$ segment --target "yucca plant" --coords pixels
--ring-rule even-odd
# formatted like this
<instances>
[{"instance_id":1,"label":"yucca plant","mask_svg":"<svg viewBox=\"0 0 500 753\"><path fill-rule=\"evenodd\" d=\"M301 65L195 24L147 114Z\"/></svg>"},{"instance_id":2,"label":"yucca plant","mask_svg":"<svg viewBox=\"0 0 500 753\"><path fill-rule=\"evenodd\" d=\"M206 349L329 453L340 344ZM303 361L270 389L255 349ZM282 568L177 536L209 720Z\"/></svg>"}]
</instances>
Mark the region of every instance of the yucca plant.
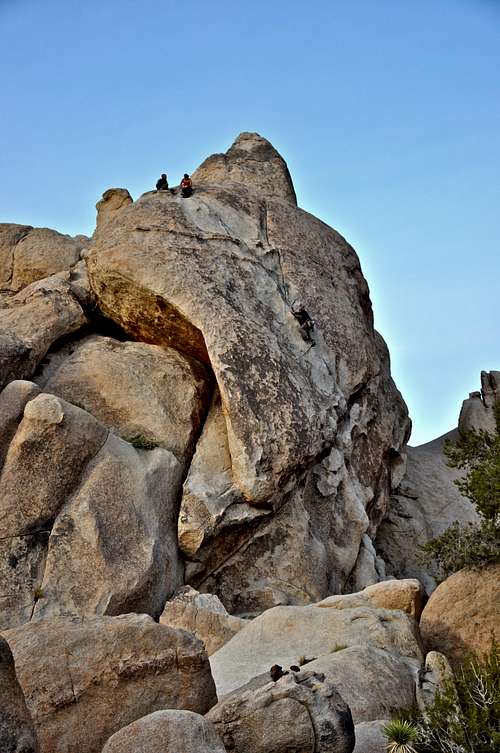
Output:
<instances>
[{"instance_id":1,"label":"yucca plant","mask_svg":"<svg viewBox=\"0 0 500 753\"><path fill-rule=\"evenodd\" d=\"M416 749L414 746L418 733L417 727L409 721L401 719L394 719L386 724L383 728L383 732L388 740L387 749L388 753L416 753Z\"/></svg>"}]
</instances>

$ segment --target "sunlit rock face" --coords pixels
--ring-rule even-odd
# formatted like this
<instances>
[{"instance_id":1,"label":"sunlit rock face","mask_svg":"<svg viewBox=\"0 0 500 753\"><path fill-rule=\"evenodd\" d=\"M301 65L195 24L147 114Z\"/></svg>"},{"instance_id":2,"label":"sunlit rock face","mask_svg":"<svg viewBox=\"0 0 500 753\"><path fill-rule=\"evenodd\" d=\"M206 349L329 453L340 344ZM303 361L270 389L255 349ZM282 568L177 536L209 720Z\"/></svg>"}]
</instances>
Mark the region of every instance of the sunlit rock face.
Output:
<instances>
[{"instance_id":1,"label":"sunlit rock face","mask_svg":"<svg viewBox=\"0 0 500 753\"><path fill-rule=\"evenodd\" d=\"M281 603L306 603L343 589L355 564L363 534L373 535L386 509L392 475L399 472L401 453L410 430L406 407L390 377L388 353L381 337L374 331L369 292L354 251L338 233L297 207L286 164L269 143L255 134L242 134L227 153L207 159L194 175L194 194L189 200L168 192L151 192L123 206L100 228L87 259L90 282L98 308L134 339L176 349L212 368L217 389L187 476L179 521L180 544L187 559L186 578L199 589L216 593L232 612L250 612ZM299 298L315 321L315 346L305 341L290 308Z\"/></svg>"}]
</instances>

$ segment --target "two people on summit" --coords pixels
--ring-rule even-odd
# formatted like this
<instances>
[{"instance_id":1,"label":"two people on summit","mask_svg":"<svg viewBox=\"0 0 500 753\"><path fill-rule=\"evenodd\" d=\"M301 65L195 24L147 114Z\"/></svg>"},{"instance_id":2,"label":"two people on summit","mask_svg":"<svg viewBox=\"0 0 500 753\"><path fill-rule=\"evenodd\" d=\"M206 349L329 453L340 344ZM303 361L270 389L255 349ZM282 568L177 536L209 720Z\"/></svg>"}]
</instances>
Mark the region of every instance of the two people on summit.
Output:
<instances>
[{"instance_id":1,"label":"two people on summit","mask_svg":"<svg viewBox=\"0 0 500 753\"><path fill-rule=\"evenodd\" d=\"M181 193L183 198L189 198L192 194L193 190L192 186L192 182L190 176L186 173L181 181L180 185ZM164 172L160 177L156 184L156 191L168 191L169 189L167 176ZM171 193L175 193L175 189L170 189Z\"/></svg>"},{"instance_id":2,"label":"two people on summit","mask_svg":"<svg viewBox=\"0 0 500 753\"><path fill-rule=\"evenodd\" d=\"M301 301L297 300L292 303L291 308L292 314L298 323L300 327L303 339L313 347L316 345L313 334L315 324L307 311ZM183 198L188 198L192 196L193 190L192 182L189 175L185 173L181 181L180 186L181 194ZM156 183L156 191L168 191L169 189L167 176L164 172ZM170 189L171 193L175 195L175 189Z\"/></svg>"}]
</instances>

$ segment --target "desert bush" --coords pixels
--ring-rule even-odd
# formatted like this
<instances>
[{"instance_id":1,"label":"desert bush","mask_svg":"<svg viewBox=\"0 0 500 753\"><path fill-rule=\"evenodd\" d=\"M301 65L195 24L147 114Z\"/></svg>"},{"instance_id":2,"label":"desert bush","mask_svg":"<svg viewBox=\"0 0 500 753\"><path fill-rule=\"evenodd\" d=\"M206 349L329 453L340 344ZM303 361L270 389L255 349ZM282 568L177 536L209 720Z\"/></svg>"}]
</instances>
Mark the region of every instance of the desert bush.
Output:
<instances>
[{"instance_id":1,"label":"desert bush","mask_svg":"<svg viewBox=\"0 0 500 753\"><path fill-rule=\"evenodd\" d=\"M401 715L397 722L405 722L414 727L414 735L412 743L415 753L493 753L500 750L500 653L498 644L493 640L489 653L483 661L471 656L455 671L454 678L445 681L443 689L437 693L433 704L423 713L417 709L413 709ZM385 732L390 744L396 739Z\"/></svg>"}]
</instances>

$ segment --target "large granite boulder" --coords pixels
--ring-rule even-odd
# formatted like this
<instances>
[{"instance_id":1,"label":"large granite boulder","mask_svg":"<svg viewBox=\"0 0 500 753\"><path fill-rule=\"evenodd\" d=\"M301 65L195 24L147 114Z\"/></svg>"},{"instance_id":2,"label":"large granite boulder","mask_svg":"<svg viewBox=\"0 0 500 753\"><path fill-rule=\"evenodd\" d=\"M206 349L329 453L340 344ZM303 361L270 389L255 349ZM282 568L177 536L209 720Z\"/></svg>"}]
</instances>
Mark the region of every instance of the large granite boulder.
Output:
<instances>
[{"instance_id":1,"label":"large granite boulder","mask_svg":"<svg viewBox=\"0 0 500 753\"><path fill-rule=\"evenodd\" d=\"M471 570L465 569L453 574L440 584L431 596L422 613L420 627L423 640L427 649L443 653L452 664L457 664L469 654L484 655L489 651L493 637L499 640L500 612L500 564L480 570Z\"/></svg>"},{"instance_id":2,"label":"large granite boulder","mask_svg":"<svg viewBox=\"0 0 500 753\"><path fill-rule=\"evenodd\" d=\"M364 533L372 537L387 507L392 479L396 476L409 427L406 408L390 377L388 352L374 328L368 290L353 249L334 231L287 200L267 194L267 171L278 164L269 144L260 167L244 157L241 177L230 185L216 183L208 167L189 201L168 192L151 192L126 205L97 232L87 260L90 281L98 308L135 339L174 348L212 367L219 392L186 481L186 498L181 505L180 542L188 561L188 580L197 589L216 593L231 612L255 612L274 604L312 602L344 587L355 564ZM315 347L305 342L289 307L299 296L316 321ZM235 151L252 151L255 139L244 136L235 145ZM218 458L214 446L225 448Z\"/></svg>"},{"instance_id":3,"label":"large granite boulder","mask_svg":"<svg viewBox=\"0 0 500 753\"><path fill-rule=\"evenodd\" d=\"M75 332L86 324L87 319L80 304L72 291L69 272L55 275L29 285L15 296L6 299L0 307L0 390L12 380L29 378L54 342L63 337Z\"/></svg>"},{"instance_id":4,"label":"large granite boulder","mask_svg":"<svg viewBox=\"0 0 500 753\"><path fill-rule=\"evenodd\" d=\"M91 335L68 345L60 356L56 351L36 381L44 389L82 407L120 436L137 444L160 446L172 451L181 463L189 460L208 406L210 391L209 374L200 363L182 355L176 350L142 343L122 342L110 337Z\"/></svg>"},{"instance_id":5,"label":"large granite boulder","mask_svg":"<svg viewBox=\"0 0 500 753\"><path fill-rule=\"evenodd\" d=\"M271 681L260 687L243 687L224 698L207 714L207 718L213 723L227 750L237 753L351 753L354 748L354 726L349 708L333 684L316 672L299 672L284 676L276 682Z\"/></svg>"},{"instance_id":6,"label":"large granite boulder","mask_svg":"<svg viewBox=\"0 0 500 753\"><path fill-rule=\"evenodd\" d=\"M141 718L122 728L111 737L104 747L102 753L160 753L216 753L227 753L211 722L202 716L193 712L184 710L160 710Z\"/></svg>"},{"instance_id":7,"label":"large granite boulder","mask_svg":"<svg viewBox=\"0 0 500 753\"><path fill-rule=\"evenodd\" d=\"M217 596L198 592L190 586L184 586L175 593L173 598L166 603L159 622L175 628L181 628L193 633L196 637L202 640L209 656L219 649L247 624L247 620L232 616L226 610Z\"/></svg>"},{"instance_id":8,"label":"large granite boulder","mask_svg":"<svg viewBox=\"0 0 500 753\"><path fill-rule=\"evenodd\" d=\"M10 648L6 641L0 637L0 750L4 753L38 753L39 749L35 729L20 686L16 677L14 662Z\"/></svg>"},{"instance_id":9,"label":"large granite boulder","mask_svg":"<svg viewBox=\"0 0 500 753\"><path fill-rule=\"evenodd\" d=\"M0 398L0 404L8 402L4 394L10 395L10 406L21 422L15 427L15 416L7 420L11 436L0 477L0 509L4 532L0 547L0 572L3 578L0 617L1 628L13 627L30 619L62 614L118 614L129 611L146 612L158 617L167 598L183 580L176 539L177 502L182 476L182 466L171 452L158 448L150 451L136 448L112 434L87 412L48 393L36 394L37 386L18 382L8 386Z\"/></svg>"},{"instance_id":10,"label":"large granite boulder","mask_svg":"<svg viewBox=\"0 0 500 753\"><path fill-rule=\"evenodd\" d=\"M11 292L17 292L32 283L41 280L57 273L69 270L78 262L83 249L90 244L90 240L84 236L71 237L48 228L35 228L31 226L5 223L0 223L0 290Z\"/></svg>"},{"instance_id":11,"label":"large granite boulder","mask_svg":"<svg viewBox=\"0 0 500 753\"><path fill-rule=\"evenodd\" d=\"M287 667L334 655L351 647L372 647L409 660L411 666L419 667L423 660L416 621L404 612L364 606L337 608L321 608L310 606L282 606L268 610L250 622L227 643L210 657L211 666L219 697L223 696L249 681L253 678L266 672L275 664ZM377 654L372 652L373 659L372 664L376 665ZM385 654L381 662L387 666ZM371 674L376 679L376 667Z\"/></svg>"},{"instance_id":12,"label":"large granite boulder","mask_svg":"<svg viewBox=\"0 0 500 753\"><path fill-rule=\"evenodd\" d=\"M156 623L149 617L142 615L124 615L119 617L82 618L78 617L61 617L28 624L4 633L14 656L18 678L38 733L41 753L99 753L110 736L129 723L155 711L168 708L189 710L201 714L206 713L216 702L215 690L206 653L200 641L184 631L178 631Z\"/></svg>"}]
</instances>

